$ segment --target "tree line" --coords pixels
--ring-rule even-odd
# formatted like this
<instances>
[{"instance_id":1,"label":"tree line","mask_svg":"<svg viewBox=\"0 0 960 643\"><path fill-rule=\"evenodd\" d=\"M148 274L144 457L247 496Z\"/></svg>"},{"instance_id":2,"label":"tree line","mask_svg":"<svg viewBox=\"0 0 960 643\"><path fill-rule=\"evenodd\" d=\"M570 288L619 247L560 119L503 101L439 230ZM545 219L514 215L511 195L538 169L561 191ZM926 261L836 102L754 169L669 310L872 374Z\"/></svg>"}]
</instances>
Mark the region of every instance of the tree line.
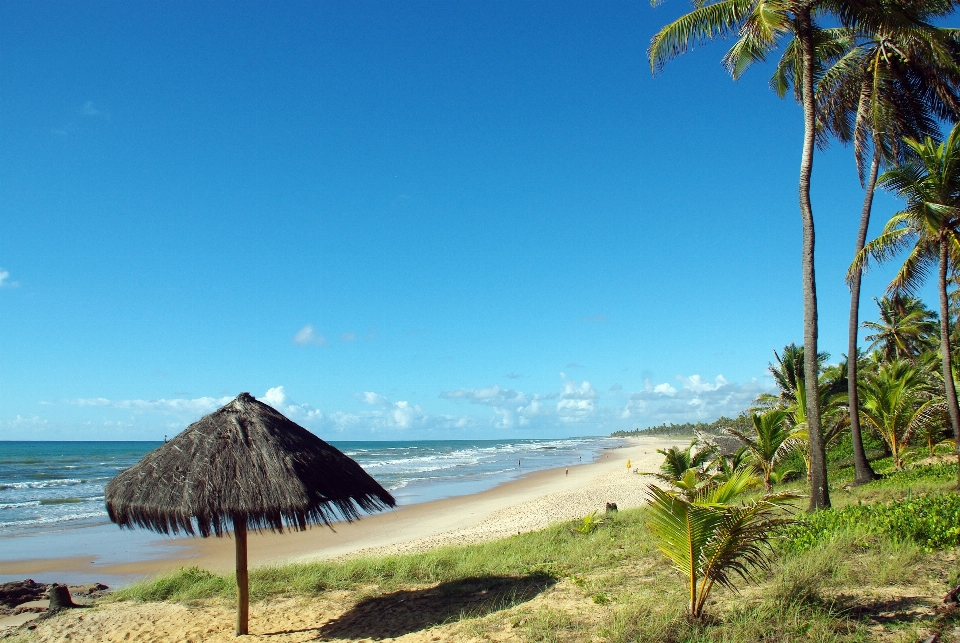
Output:
<instances>
[{"instance_id":1,"label":"tree line","mask_svg":"<svg viewBox=\"0 0 960 643\"><path fill-rule=\"evenodd\" d=\"M735 80L754 64L780 54L769 85L782 97L791 92L803 110L804 126L798 187L798 200L802 232L803 342L777 358L791 362L793 383L818 382L818 394L809 395L794 388L794 399L782 391L775 406L805 431L811 511L830 507L825 446L838 425L840 400L819 395L821 377L836 377L834 394L845 398L845 429L851 436L858 485L875 478L863 446L863 426L875 427L873 416L884 394L887 405L904 404L915 411L929 401L923 416L941 414L956 443L960 443L960 417L955 384L953 345L948 284L955 281L960 257L960 125L953 126L945 138L940 131L960 119L960 30L936 26L956 9L953 0L717 0L695 2L695 9L662 28L653 38L647 55L653 72L658 73L668 61L707 41L722 37L734 40L722 63ZM818 346L818 314L814 265L815 231L810 191L814 147L826 147L833 140L852 145L865 196L847 278L851 293L847 355L844 379L835 370L826 373ZM931 273L936 274L939 296L937 347L914 356L879 360L861 356L858 341L861 277L871 263L888 262L903 254L903 264L884 295L887 306L905 307ZM906 203L875 240L866 241L876 187L888 189ZM894 390L910 390L908 405ZM890 436L902 429L883 428ZM930 370L937 365L939 380Z\"/></svg>"}]
</instances>

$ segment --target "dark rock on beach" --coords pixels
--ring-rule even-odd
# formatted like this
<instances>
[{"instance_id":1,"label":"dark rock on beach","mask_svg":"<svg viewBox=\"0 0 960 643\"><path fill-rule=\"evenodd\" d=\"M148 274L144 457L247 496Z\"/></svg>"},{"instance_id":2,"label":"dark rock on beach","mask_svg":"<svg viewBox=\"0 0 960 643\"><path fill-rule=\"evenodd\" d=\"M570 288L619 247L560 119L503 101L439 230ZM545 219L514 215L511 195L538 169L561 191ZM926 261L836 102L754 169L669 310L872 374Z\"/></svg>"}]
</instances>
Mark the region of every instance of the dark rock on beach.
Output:
<instances>
[{"instance_id":1,"label":"dark rock on beach","mask_svg":"<svg viewBox=\"0 0 960 643\"><path fill-rule=\"evenodd\" d=\"M0 584L0 604L7 608L14 608L23 603L47 598L48 585L43 583L37 583L31 579L27 579L23 581L17 581Z\"/></svg>"}]
</instances>

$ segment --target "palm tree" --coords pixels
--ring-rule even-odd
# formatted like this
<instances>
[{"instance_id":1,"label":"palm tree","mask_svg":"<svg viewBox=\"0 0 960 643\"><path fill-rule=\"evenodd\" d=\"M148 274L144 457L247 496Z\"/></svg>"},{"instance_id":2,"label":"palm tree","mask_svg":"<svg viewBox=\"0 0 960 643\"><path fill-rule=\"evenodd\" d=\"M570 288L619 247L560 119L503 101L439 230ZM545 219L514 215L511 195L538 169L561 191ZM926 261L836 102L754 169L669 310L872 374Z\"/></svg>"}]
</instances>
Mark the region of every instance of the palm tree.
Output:
<instances>
[{"instance_id":1,"label":"palm tree","mask_svg":"<svg viewBox=\"0 0 960 643\"><path fill-rule=\"evenodd\" d=\"M757 479L747 470L741 469L726 482L703 489L691 498L663 490L653 485L648 486L647 526L661 551L687 581L689 593L689 613L692 618L702 618L704 607L714 583L736 590L736 576L745 581L751 579L754 571L768 570L767 551L770 539L777 528L793 521L779 516L783 504L796 496L788 493L767 495L740 505L730 504L734 497L751 487Z\"/></svg>"},{"instance_id":2,"label":"palm tree","mask_svg":"<svg viewBox=\"0 0 960 643\"><path fill-rule=\"evenodd\" d=\"M797 394L805 378L805 370L804 347L791 343L784 347L781 354L774 350L776 363L768 363L768 370L780 392L777 396L762 393L758 398L758 402L763 406L779 405L785 407L795 404L797 400ZM821 352L817 358L817 369L819 374L829 358L829 353Z\"/></svg>"},{"instance_id":3,"label":"palm tree","mask_svg":"<svg viewBox=\"0 0 960 643\"><path fill-rule=\"evenodd\" d=\"M798 191L802 228L802 272L804 315L804 346L807 358L804 368L809 381L817 380L818 321L814 259L814 220L810 197L810 183L816 134L816 119L814 84L817 63L814 51L818 30L813 20L814 10L823 6L822 0L697 0L693 11L662 28L653 38L647 54L654 74L669 60L684 53L697 44L712 38L734 36L737 40L724 57L724 65L736 79L754 62L762 61L788 38L794 38L799 52L795 75L804 117L804 131ZM810 419L810 436L813 455L813 480L810 498L810 510L829 507L825 452L820 424L819 396L809 396L807 414ZM853 3L845 3L842 18L852 22L855 7ZM651 0L655 6L661 0Z\"/></svg>"},{"instance_id":4,"label":"palm tree","mask_svg":"<svg viewBox=\"0 0 960 643\"><path fill-rule=\"evenodd\" d=\"M807 398L805 372L801 367L805 362L803 348L792 343L785 346L781 354L774 351L776 362L767 366L779 390L778 395L762 394L757 398L757 407L761 409L782 409L786 414L786 423L791 430L795 448L801 452L806 468L808 481L812 481L813 470L812 463L813 455L809 437L809 423L807 419ZM846 367L843 363L827 367L823 366L830 356L826 353L820 353L817 360L820 373L817 386L824 448L832 442L848 426L849 418L846 405Z\"/></svg>"},{"instance_id":5,"label":"palm tree","mask_svg":"<svg viewBox=\"0 0 960 643\"><path fill-rule=\"evenodd\" d=\"M891 165L903 160L905 148L901 142L904 137L920 138L937 133L937 118L956 118L960 111L960 100L955 89L960 83L960 69L957 65L957 31L933 27L927 21L947 15L954 8L950 2L920 2L909 5L911 15L905 16L905 3L882 0L858 8L869 12L869 19L861 20L856 29L840 28L820 30L816 53L822 61L834 61L816 81L816 98L819 144L825 148L831 134L843 143L853 143L860 179L865 191L855 252L860 252L865 244L878 172L882 165ZM848 401L856 477L855 483L865 483L877 477L866 458L860 431L856 360L848 360ZM857 355L861 273L855 273L850 280L851 300L848 327L848 355ZM800 62L798 51L786 51L771 82L781 96L785 94Z\"/></svg>"},{"instance_id":6,"label":"palm tree","mask_svg":"<svg viewBox=\"0 0 960 643\"><path fill-rule=\"evenodd\" d=\"M871 335L867 335L865 339L871 342L867 350L880 349L885 360L910 359L936 347L934 338L938 331L937 314L930 310L918 298L896 294L890 297L883 297L876 301L880 311L880 318L879 322L865 321L861 326L875 333Z\"/></svg>"},{"instance_id":7,"label":"palm tree","mask_svg":"<svg viewBox=\"0 0 960 643\"><path fill-rule=\"evenodd\" d=\"M882 365L874 376L866 378L861 384L863 402L861 412L866 422L888 444L897 470L902 469L904 448L909 444L911 437L923 427L936 424L940 417L940 399L931 396L928 383L922 372L906 361L898 360Z\"/></svg>"},{"instance_id":8,"label":"palm tree","mask_svg":"<svg viewBox=\"0 0 960 643\"><path fill-rule=\"evenodd\" d=\"M668 482L676 481L683 478L687 471L693 470L701 474L705 464L709 462L712 452L708 449L699 448L700 444L698 440L693 440L685 450L673 445L668 449L660 449L656 451L665 457L664 461L661 465L659 474L653 474Z\"/></svg>"},{"instance_id":9,"label":"palm tree","mask_svg":"<svg viewBox=\"0 0 960 643\"><path fill-rule=\"evenodd\" d=\"M960 254L960 139L960 122L952 128L945 141L938 144L929 136L922 143L908 138L904 141L914 152L918 159L887 170L878 183L906 200L906 208L897 213L888 221L879 237L868 243L856 257L848 273L848 277L866 267L869 258L882 262L889 260L903 250L909 250L908 256L887 290L891 293L915 291L931 268L937 265L940 306L940 345L944 391L952 429L958 445L957 457L960 463L960 413L953 377L947 286L947 270Z\"/></svg>"},{"instance_id":10,"label":"palm tree","mask_svg":"<svg viewBox=\"0 0 960 643\"><path fill-rule=\"evenodd\" d=\"M782 409L773 409L761 415L752 414L755 434L750 435L729 427L726 431L740 440L751 453L755 462L760 468L763 474L764 487L768 493L771 489L771 474L777 464L797 446L797 441L793 434L793 430L787 425L787 411Z\"/></svg>"}]
</instances>

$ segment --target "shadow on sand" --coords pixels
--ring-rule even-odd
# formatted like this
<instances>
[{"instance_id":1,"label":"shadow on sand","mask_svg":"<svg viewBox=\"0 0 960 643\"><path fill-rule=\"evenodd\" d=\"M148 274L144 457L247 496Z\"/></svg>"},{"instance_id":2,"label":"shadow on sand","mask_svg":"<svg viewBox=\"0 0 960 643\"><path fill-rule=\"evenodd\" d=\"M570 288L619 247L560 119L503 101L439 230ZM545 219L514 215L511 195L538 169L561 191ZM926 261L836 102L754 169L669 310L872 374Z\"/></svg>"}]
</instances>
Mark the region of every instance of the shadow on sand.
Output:
<instances>
[{"instance_id":1,"label":"shadow on sand","mask_svg":"<svg viewBox=\"0 0 960 643\"><path fill-rule=\"evenodd\" d=\"M363 600L341 616L323 625L318 632L318 640L393 638L466 617L477 617L530 600L556 583L556 579L546 574L536 574L522 577L487 576L470 578L443 583L427 589L399 591Z\"/></svg>"}]
</instances>

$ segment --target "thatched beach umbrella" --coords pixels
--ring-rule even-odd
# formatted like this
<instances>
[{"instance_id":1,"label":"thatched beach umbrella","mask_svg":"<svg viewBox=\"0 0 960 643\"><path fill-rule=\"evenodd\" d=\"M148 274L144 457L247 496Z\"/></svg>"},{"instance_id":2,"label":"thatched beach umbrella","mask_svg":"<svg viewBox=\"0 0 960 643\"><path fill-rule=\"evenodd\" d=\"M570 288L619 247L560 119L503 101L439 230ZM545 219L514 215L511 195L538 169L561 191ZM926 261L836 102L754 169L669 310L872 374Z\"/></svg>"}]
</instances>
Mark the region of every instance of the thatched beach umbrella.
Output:
<instances>
[{"instance_id":1,"label":"thatched beach umbrella","mask_svg":"<svg viewBox=\"0 0 960 643\"><path fill-rule=\"evenodd\" d=\"M198 421L109 482L104 493L110 519L122 527L142 527L165 534L178 533L224 536L232 525L235 539L238 594L236 635L248 633L247 527L282 532L285 527L303 530L309 525L360 518L360 510L371 512L396 505L392 496L354 461L274 409L243 392L235 400Z\"/></svg>"}]
</instances>

